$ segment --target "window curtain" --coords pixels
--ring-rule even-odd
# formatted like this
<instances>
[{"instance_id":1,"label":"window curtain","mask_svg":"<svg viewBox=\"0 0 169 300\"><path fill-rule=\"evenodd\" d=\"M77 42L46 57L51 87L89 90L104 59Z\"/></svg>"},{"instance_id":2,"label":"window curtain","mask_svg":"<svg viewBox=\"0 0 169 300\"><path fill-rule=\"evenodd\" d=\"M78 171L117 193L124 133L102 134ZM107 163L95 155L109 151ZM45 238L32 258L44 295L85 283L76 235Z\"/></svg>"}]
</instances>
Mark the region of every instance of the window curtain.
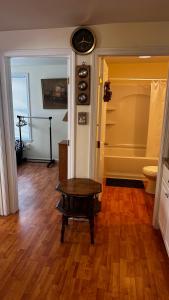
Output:
<instances>
[{"instance_id":1,"label":"window curtain","mask_svg":"<svg viewBox=\"0 0 169 300\"><path fill-rule=\"evenodd\" d=\"M146 156L149 157L159 157L160 147L161 135L163 119L164 108L166 89L166 82L161 80L157 81L153 81L151 82L150 103L149 120L148 131L147 141Z\"/></svg>"}]
</instances>

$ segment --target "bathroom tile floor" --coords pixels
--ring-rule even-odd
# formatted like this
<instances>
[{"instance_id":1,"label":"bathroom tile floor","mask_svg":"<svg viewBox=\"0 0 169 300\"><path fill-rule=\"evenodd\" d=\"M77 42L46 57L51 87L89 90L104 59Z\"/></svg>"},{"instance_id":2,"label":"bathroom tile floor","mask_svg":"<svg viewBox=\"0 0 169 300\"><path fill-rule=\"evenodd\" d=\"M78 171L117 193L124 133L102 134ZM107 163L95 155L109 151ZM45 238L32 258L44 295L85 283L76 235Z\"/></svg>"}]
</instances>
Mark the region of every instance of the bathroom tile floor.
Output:
<instances>
[{"instance_id":1,"label":"bathroom tile floor","mask_svg":"<svg viewBox=\"0 0 169 300\"><path fill-rule=\"evenodd\" d=\"M65 244L60 244L61 215L55 208L56 202L59 198L59 194L55 189L58 173L57 165L49 170L42 164L29 164L21 166L18 173L20 208L19 213L0 219L0 299L17 300L37 299L42 300L79 300L97 300L154 299L169 300L169 262L160 232L152 228L153 197L146 194L143 189L112 187L103 187L102 210L96 218L95 246L90 244L89 227L88 222L70 221L69 225L65 232Z\"/></svg>"}]
</instances>

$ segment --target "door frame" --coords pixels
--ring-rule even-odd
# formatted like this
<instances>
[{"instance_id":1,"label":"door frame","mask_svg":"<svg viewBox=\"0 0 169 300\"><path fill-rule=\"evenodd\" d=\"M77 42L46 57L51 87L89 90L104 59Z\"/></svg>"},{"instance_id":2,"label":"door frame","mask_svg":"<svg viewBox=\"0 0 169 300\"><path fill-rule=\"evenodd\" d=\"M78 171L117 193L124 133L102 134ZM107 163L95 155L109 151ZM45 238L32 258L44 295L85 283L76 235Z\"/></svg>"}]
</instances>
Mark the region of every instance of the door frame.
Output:
<instances>
[{"instance_id":1,"label":"door frame","mask_svg":"<svg viewBox=\"0 0 169 300\"><path fill-rule=\"evenodd\" d=\"M10 62L10 58L15 57L66 57L68 62L67 69L68 67L68 75L69 79L68 90L68 137L69 142L68 153L68 178L74 177L75 173L75 106L74 102L75 92L74 84L75 80L75 55L73 51L68 49L39 49L37 50L25 50L7 51L0 54L1 87L2 93L1 102L3 114L2 117L0 114L0 121L3 126L3 131L4 135L1 138L0 142L4 145L5 149L2 158L2 164L1 173L3 176L5 184L4 193L2 198L6 204L6 208L3 213L5 215L18 211L18 198L17 175L16 157L15 150L13 146L14 140L13 111L12 98L11 79ZM5 168L8 171L5 175Z\"/></svg>"},{"instance_id":2,"label":"door frame","mask_svg":"<svg viewBox=\"0 0 169 300\"><path fill-rule=\"evenodd\" d=\"M142 55L159 56L169 56L169 47L165 47L153 46L155 47L134 48L130 49L108 48L97 49L93 55L92 59L94 67L93 67L95 71L93 76L94 86L92 94L94 100L91 106L92 116L91 133L90 154L91 152L90 161L91 161L90 168L90 176L95 179L96 177L96 143L97 109L97 97L98 75L98 58L101 56L138 56ZM169 122L167 122L167 116L169 113L169 95L166 94L165 104L164 111L162 132L161 141L159 162L159 166L156 186L156 190L154 206L153 217L153 221L152 223L155 228L159 228L158 216L160 196L161 191L162 169L163 158L166 157L167 153L169 149Z\"/></svg>"}]
</instances>

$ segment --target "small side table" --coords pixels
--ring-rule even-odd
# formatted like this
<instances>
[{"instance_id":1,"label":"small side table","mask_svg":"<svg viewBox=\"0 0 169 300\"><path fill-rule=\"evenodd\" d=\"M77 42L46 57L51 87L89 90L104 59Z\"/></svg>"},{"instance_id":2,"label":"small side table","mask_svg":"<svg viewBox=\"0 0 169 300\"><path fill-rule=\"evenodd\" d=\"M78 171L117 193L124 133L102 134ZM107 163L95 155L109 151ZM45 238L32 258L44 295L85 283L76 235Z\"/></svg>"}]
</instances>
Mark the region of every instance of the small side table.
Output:
<instances>
[{"instance_id":1,"label":"small side table","mask_svg":"<svg viewBox=\"0 0 169 300\"><path fill-rule=\"evenodd\" d=\"M101 184L93 180L84 178L71 178L73 179L68 179L60 182L60 184L57 189L59 191L62 193L62 197L57 206L57 208L62 214L62 221L61 238L61 242L64 243L64 238L65 226L68 225L68 220L70 217L81 218L86 218L89 220L90 228L91 243L94 244L94 216L100 211L100 207L98 199L97 194L101 192Z\"/></svg>"}]
</instances>

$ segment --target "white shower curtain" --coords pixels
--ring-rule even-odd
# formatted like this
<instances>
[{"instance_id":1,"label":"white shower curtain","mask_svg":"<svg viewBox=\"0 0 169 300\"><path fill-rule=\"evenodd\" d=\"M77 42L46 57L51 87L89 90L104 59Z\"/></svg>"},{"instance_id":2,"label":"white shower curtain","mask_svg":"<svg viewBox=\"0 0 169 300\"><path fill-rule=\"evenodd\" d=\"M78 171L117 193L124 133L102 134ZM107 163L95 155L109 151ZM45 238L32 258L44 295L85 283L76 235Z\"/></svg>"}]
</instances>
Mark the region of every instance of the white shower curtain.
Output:
<instances>
[{"instance_id":1,"label":"white shower curtain","mask_svg":"<svg viewBox=\"0 0 169 300\"><path fill-rule=\"evenodd\" d=\"M161 80L157 81L153 81L151 82L150 103L149 120L148 131L147 141L146 156L149 157L159 157L160 147L161 134L163 118L164 106L166 90L166 82Z\"/></svg>"}]
</instances>

